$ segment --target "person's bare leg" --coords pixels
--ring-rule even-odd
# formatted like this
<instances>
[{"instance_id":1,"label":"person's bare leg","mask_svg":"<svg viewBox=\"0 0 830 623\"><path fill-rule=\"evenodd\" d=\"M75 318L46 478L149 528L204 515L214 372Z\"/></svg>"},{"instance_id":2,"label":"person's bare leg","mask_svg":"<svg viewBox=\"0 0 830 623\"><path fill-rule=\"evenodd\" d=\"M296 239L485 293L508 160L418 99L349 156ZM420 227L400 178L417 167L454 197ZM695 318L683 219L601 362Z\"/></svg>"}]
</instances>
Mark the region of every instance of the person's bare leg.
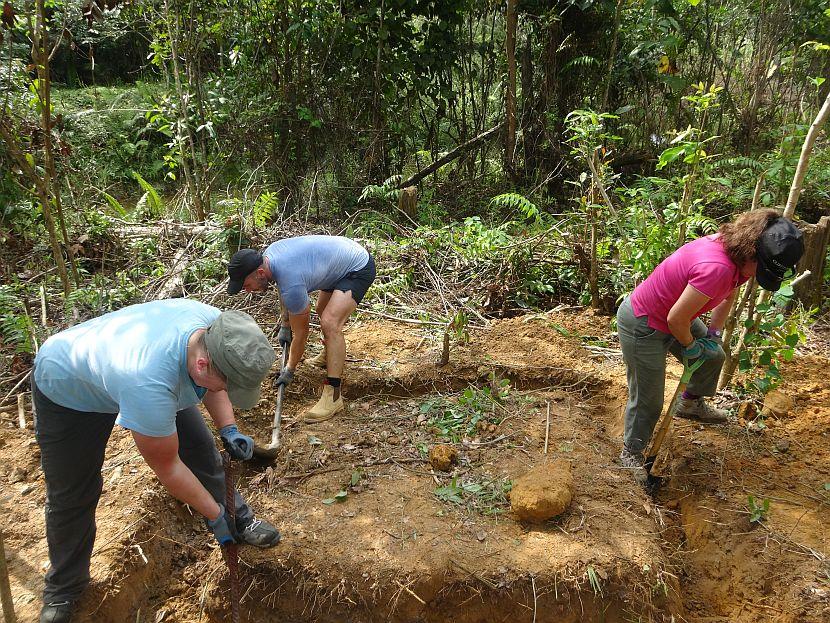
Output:
<instances>
[{"instance_id":1,"label":"person's bare leg","mask_svg":"<svg viewBox=\"0 0 830 623\"><path fill-rule=\"evenodd\" d=\"M326 292L321 290L318 294L316 309L317 317L321 317L330 300L332 296L333 292Z\"/></svg>"},{"instance_id":2,"label":"person's bare leg","mask_svg":"<svg viewBox=\"0 0 830 623\"><path fill-rule=\"evenodd\" d=\"M348 318L357 309L357 304L349 292L334 290L320 318L321 325L324 336L327 352L327 377L341 378L345 362L346 350L345 340L343 334L343 329Z\"/></svg>"},{"instance_id":3,"label":"person's bare leg","mask_svg":"<svg viewBox=\"0 0 830 623\"><path fill-rule=\"evenodd\" d=\"M321 330L321 340L323 347L319 354L307 360L308 364L315 367L326 368L327 355L325 339ZM319 319L321 318L331 298L332 292L319 291L317 300L316 311Z\"/></svg>"},{"instance_id":4,"label":"person's bare leg","mask_svg":"<svg viewBox=\"0 0 830 623\"><path fill-rule=\"evenodd\" d=\"M332 417L338 412L344 409L344 405L341 395L341 377L345 363L346 347L343 332L343 328L348 318L357 306L350 292L343 292L335 290L328 301L320 318L321 326L325 339L327 378L326 383L323 387L321 397L317 404L308 411L304 418L307 423L315 423L324 421Z\"/></svg>"}]
</instances>

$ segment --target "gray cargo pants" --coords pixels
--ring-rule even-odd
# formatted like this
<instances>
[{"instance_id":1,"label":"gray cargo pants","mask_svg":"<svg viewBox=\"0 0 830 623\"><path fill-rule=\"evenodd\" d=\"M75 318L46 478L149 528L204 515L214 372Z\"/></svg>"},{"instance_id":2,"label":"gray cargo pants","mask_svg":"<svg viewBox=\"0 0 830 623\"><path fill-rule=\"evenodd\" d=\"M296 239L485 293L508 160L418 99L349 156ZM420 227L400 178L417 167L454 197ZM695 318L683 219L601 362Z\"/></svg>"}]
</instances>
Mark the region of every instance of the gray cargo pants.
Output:
<instances>
[{"instance_id":1,"label":"gray cargo pants","mask_svg":"<svg viewBox=\"0 0 830 623\"><path fill-rule=\"evenodd\" d=\"M32 393L36 416L36 437L41 450L41 461L46 483L45 517L47 541L51 566L45 577L44 603L77 600L90 581L89 567L96 532L95 511L102 491L103 479L101 472L106 446L116 419L116 414L80 412L55 404L41 392L32 381ZM218 503L225 503L224 469L213 436L198 408L191 407L177 412L176 425L179 442L179 456ZM237 491L236 500L238 523L248 523L254 514Z\"/></svg>"},{"instance_id":2,"label":"gray cargo pants","mask_svg":"<svg viewBox=\"0 0 830 623\"><path fill-rule=\"evenodd\" d=\"M673 336L648 326L647 316L636 317L628 297L623 302L617 312L617 328L624 360L627 368L628 401L626 406L624 422L624 444L630 452L639 453L644 451L651 437L662 410L664 400L666 361L666 355L670 352L681 361L681 345ZM687 387L687 392L700 396L710 396L716 393L718 379L725 355L721 349L719 357L707 360L693 375ZM693 338L706 337L708 327L699 319L695 319L690 327Z\"/></svg>"}]
</instances>

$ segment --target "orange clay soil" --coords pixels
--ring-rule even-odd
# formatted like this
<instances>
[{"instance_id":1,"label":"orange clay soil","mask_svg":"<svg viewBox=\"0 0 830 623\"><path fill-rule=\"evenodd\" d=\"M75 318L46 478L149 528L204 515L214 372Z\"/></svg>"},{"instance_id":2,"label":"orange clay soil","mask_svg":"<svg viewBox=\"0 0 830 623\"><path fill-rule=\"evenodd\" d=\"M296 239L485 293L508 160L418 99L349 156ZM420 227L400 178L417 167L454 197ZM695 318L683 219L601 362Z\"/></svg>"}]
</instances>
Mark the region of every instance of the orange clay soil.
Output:
<instances>
[{"instance_id":1,"label":"orange clay soil","mask_svg":"<svg viewBox=\"0 0 830 623\"><path fill-rule=\"evenodd\" d=\"M608 317L554 312L499 321L472 332L469 344L452 344L448 365L438 368L441 337L427 326L361 318L348 326L349 359L345 376L349 412L316 426L303 425L300 414L314 403L324 372L302 366L286 397L280 458L272 465L246 465L239 484L259 514L279 525L284 541L271 551L241 547L242 621L460 621L608 621L830 621L830 568L827 557L830 496L830 389L825 381L830 358L807 354L785 367L781 390L795 400L789 414L766 419L767 428L755 433L733 419L727 426L703 428L687 421L675 421L662 471L671 477L655 504L618 465L626 373L612 343ZM90 587L77 620L103 622L228 622L228 572L201 521L163 491L123 430L115 430L108 449ZM42 515L44 488L32 432L16 429L16 413L7 413L0 428L6 548L15 605L20 621L36 621L47 554ZM557 459L572 461L575 490L572 506L558 519L536 526L516 523L503 496L486 494L538 464ZM445 411L440 405L425 413L421 405L443 399L451 405L468 386L496 392L501 378L511 382L502 403L485 408L479 425L448 439L434 419ZM269 438L274 398L270 389L257 408L239 416L241 429L266 442ZM461 458L451 473L432 472L427 451L435 443L453 443ZM440 500L434 490L452 485L483 485L479 494L461 493L463 504ZM769 515L761 524L749 522L747 496L770 500ZM672 366L666 393L673 391L679 369ZM341 491L343 500L325 504Z\"/></svg>"}]
</instances>

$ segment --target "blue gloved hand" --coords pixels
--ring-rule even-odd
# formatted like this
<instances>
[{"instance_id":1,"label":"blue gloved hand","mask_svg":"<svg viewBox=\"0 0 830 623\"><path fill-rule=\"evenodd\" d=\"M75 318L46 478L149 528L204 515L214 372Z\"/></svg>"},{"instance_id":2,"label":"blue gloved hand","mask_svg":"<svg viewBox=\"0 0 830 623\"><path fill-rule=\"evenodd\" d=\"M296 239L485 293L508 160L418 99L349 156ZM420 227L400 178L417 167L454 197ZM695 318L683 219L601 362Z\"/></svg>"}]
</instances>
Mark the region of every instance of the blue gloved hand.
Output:
<instances>
[{"instance_id":1,"label":"blue gloved hand","mask_svg":"<svg viewBox=\"0 0 830 623\"><path fill-rule=\"evenodd\" d=\"M221 428L219 432L225 448L233 459L240 460L247 460L251 458L253 454L254 443L252 438L239 432L236 424L230 424Z\"/></svg>"},{"instance_id":2,"label":"blue gloved hand","mask_svg":"<svg viewBox=\"0 0 830 623\"><path fill-rule=\"evenodd\" d=\"M282 325L279 332L277 337L278 341L282 348L286 348L290 346L292 339L293 335L290 326Z\"/></svg>"},{"instance_id":3,"label":"blue gloved hand","mask_svg":"<svg viewBox=\"0 0 830 623\"><path fill-rule=\"evenodd\" d=\"M277 388L281 385L285 385L286 387L290 384L294 377L294 373L291 369L286 367L281 373L275 380L273 384L274 388Z\"/></svg>"},{"instance_id":4,"label":"blue gloved hand","mask_svg":"<svg viewBox=\"0 0 830 623\"><path fill-rule=\"evenodd\" d=\"M681 354L683 358L691 361L700 358L706 360L716 358L720 355L720 348L717 342L711 338L706 337L702 337L696 339L689 345L681 349Z\"/></svg>"},{"instance_id":5,"label":"blue gloved hand","mask_svg":"<svg viewBox=\"0 0 830 623\"><path fill-rule=\"evenodd\" d=\"M231 519L224 506L219 503L220 512L217 518L213 520L206 519L206 524L213 534L219 544L223 546L236 542L236 531L235 524Z\"/></svg>"}]
</instances>

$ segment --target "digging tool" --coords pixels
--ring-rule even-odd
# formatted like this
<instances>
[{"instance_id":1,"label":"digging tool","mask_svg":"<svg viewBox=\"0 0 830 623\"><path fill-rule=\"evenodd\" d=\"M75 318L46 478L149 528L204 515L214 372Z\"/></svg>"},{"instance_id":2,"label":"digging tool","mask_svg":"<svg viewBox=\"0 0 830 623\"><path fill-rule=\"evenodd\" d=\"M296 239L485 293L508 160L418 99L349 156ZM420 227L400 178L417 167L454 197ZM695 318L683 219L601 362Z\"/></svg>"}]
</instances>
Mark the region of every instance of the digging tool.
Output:
<instances>
[{"instance_id":1,"label":"digging tool","mask_svg":"<svg viewBox=\"0 0 830 623\"><path fill-rule=\"evenodd\" d=\"M2 601L2 609L5 623L16 623L17 619L14 610L13 601L10 588L8 570L6 560L3 537L3 532L0 528L0 601Z\"/></svg>"},{"instance_id":2,"label":"digging tool","mask_svg":"<svg viewBox=\"0 0 830 623\"><path fill-rule=\"evenodd\" d=\"M677 387L667 408L660 419L645 458L645 468L647 475L645 486L646 491L651 495L655 495L662 484L663 478L651 472L664 440L671 426L673 416L679 397L685 390L694 372L703 365L704 360L700 358L690 365L684 358L684 369Z\"/></svg>"},{"instance_id":3,"label":"digging tool","mask_svg":"<svg viewBox=\"0 0 830 623\"><path fill-rule=\"evenodd\" d=\"M285 389L285 384L280 384L278 388L274 419L272 426L272 432L270 444L261 447L255 444L253 451L254 457L260 460L271 461L277 458L280 442L281 412ZM281 374L287 364L289 353L289 348L283 347L280 369Z\"/></svg>"},{"instance_id":4,"label":"digging tool","mask_svg":"<svg viewBox=\"0 0 830 623\"><path fill-rule=\"evenodd\" d=\"M240 597L238 571L238 544L233 542L227 545L222 546L222 553L229 571L231 594L231 623L239 623L240 619L239 605ZM226 496L225 501L227 511L230 516L231 522L235 522L236 517L234 479L234 467L228 452L222 452L222 460L225 473Z\"/></svg>"}]
</instances>

